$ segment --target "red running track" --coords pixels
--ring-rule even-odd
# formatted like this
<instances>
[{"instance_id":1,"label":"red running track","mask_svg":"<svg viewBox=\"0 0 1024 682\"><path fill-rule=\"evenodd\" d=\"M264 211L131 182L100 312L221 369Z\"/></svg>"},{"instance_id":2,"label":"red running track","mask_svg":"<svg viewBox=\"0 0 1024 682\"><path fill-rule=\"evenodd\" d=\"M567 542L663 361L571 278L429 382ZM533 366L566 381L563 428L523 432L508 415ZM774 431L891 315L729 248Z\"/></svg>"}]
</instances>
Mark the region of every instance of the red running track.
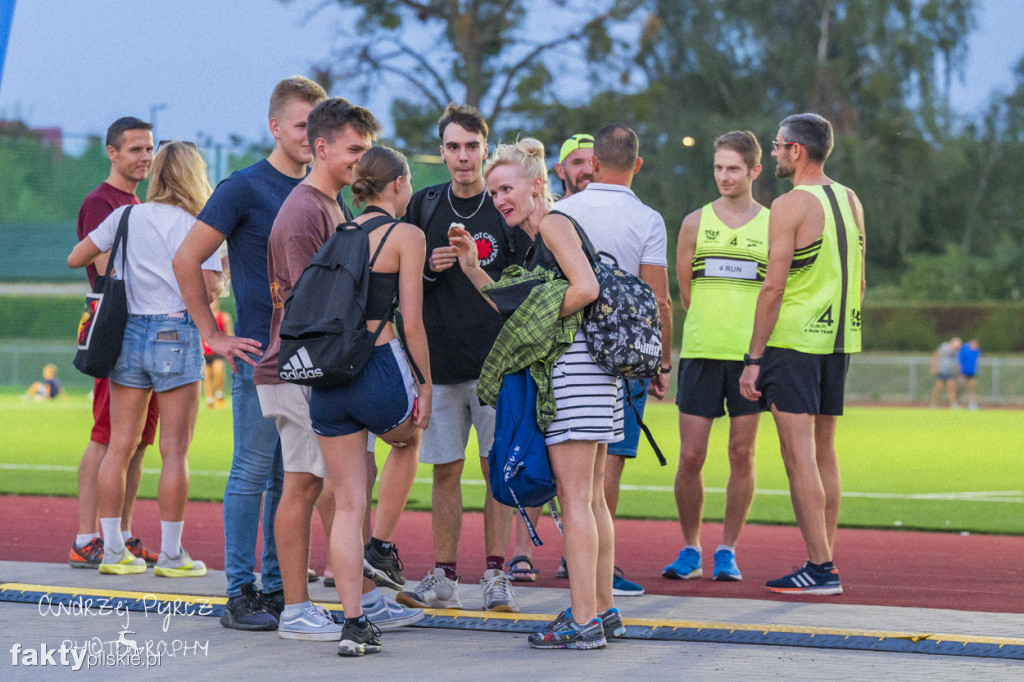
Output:
<instances>
[{"instance_id":1,"label":"red running track","mask_svg":"<svg viewBox=\"0 0 1024 682\"><path fill-rule=\"evenodd\" d=\"M683 581L660 578L661 568L675 558L683 543L678 526L673 521L617 520L617 563L629 578L642 584L649 594L702 597L718 597L936 608L974 611L1024 614L1024 581L1020 578L1024 558L1024 537L846 529L839 529L835 562L842 575L844 594L837 597L776 595L765 590L764 582L788 572L806 558L798 528L750 525L743 532L738 557L744 580L733 584L710 581L712 554L721 534L720 524L704 524L706 579ZM77 529L77 500L69 498L0 496L0 515L5 530L0 538L0 560L64 563ZM219 503L190 502L186 512L185 543L191 555L218 569L223 569L222 511ZM429 512L406 512L395 538L409 580L418 580L433 563ZM459 571L467 582L484 572L482 514L466 513L463 523ZM535 549L535 566L541 570L536 586L567 587L567 581L553 578L561 553L561 540L549 517L541 520L539 532L546 545ZM149 548L159 552L159 522L156 501L144 500L137 503L133 530ZM321 570L325 562L323 533L318 521L314 521L312 566ZM516 583L528 589L529 583Z\"/></svg>"}]
</instances>

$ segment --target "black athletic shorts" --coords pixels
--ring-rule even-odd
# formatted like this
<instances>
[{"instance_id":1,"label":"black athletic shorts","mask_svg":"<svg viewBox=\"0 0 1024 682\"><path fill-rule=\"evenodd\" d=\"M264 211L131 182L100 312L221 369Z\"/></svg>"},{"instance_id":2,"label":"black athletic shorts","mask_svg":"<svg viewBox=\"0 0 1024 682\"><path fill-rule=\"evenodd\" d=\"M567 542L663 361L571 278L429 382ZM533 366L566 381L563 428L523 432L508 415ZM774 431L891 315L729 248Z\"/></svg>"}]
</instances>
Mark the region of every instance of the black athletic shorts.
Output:
<instances>
[{"instance_id":1,"label":"black athletic shorts","mask_svg":"<svg viewBox=\"0 0 1024 682\"><path fill-rule=\"evenodd\" d=\"M783 348L768 347L764 353L762 366L757 385L762 394L760 400L765 409L776 408L781 412L803 414L816 414L838 416L843 414L845 384L850 358L849 353L811 354Z\"/></svg>"},{"instance_id":2,"label":"black athletic shorts","mask_svg":"<svg viewBox=\"0 0 1024 682\"><path fill-rule=\"evenodd\" d=\"M742 361L718 360L694 358L685 358L680 360L678 374L676 403L681 413L713 419L724 416L727 408L730 418L758 413L764 410L757 401L748 401L740 393L739 382L744 366Z\"/></svg>"}]
</instances>

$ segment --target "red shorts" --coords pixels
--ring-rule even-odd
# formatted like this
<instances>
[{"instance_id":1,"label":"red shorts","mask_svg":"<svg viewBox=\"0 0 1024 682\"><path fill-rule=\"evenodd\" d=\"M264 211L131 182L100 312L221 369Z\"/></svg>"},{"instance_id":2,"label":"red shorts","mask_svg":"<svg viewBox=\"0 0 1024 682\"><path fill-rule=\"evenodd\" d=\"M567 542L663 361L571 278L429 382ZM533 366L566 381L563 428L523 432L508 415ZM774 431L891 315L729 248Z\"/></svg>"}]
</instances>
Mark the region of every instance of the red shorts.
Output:
<instances>
[{"instance_id":1,"label":"red shorts","mask_svg":"<svg viewBox=\"0 0 1024 682\"><path fill-rule=\"evenodd\" d=\"M93 403L94 426L91 432L90 441L109 446L111 428L110 415L109 380L96 378L94 382ZM147 445L154 445L159 414L155 392L150 399L146 421L140 443Z\"/></svg>"}]
</instances>

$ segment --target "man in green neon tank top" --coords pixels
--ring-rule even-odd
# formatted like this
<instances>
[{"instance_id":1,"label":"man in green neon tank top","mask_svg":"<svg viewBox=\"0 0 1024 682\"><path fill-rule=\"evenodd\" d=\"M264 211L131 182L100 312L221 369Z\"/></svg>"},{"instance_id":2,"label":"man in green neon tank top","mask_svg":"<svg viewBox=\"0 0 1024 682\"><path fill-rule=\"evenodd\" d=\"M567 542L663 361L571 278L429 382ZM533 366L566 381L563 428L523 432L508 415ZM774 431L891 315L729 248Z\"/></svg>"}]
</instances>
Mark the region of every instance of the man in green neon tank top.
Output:
<instances>
[{"instance_id":1,"label":"man in green neon tank top","mask_svg":"<svg viewBox=\"0 0 1024 682\"><path fill-rule=\"evenodd\" d=\"M663 578L688 579L702 577L701 531L704 494L702 471L707 455L709 437L714 419L729 414L730 424L728 453L730 472L727 486L722 539L714 554L714 580L731 581L742 580L734 549L750 507L755 488L754 447L762 407L740 395L738 382L753 325L753 314L767 263L769 210L753 199L752 184L761 172L761 147L751 131L732 131L717 138L714 143L714 178L721 197L686 216L680 229L676 263L680 296L687 313L681 344L676 403L679 408L680 459L675 481L675 497L685 545L676 559L662 570Z\"/></svg>"},{"instance_id":2,"label":"man in green neon tank top","mask_svg":"<svg viewBox=\"0 0 1024 682\"><path fill-rule=\"evenodd\" d=\"M769 256L765 279L757 302L753 331L740 382L741 393L748 399L758 399L772 412L780 439L795 515L808 551L808 561L797 571L767 583L769 591L787 593L842 594L841 581L832 561L840 503L840 478L835 447L836 416L841 415L849 354L860 350L865 244L863 208L854 192L825 176L823 166L833 146L832 124L817 114L805 113L783 119L773 144L777 177L793 179L794 189L773 201L769 222Z\"/></svg>"}]
</instances>

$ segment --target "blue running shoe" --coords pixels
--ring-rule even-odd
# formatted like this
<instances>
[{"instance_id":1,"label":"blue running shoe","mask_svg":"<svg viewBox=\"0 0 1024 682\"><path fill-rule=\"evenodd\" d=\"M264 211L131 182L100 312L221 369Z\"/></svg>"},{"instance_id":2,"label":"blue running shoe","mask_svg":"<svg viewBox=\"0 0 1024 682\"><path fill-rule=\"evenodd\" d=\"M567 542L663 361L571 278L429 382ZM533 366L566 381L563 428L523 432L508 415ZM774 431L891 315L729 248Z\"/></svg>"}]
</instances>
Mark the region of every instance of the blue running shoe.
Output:
<instances>
[{"instance_id":1,"label":"blue running shoe","mask_svg":"<svg viewBox=\"0 0 1024 682\"><path fill-rule=\"evenodd\" d=\"M735 553L726 549L722 549L714 553L714 562L713 579L717 581L741 581L742 577L741 573L737 566Z\"/></svg>"},{"instance_id":2,"label":"blue running shoe","mask_svg":"<svg viewBox=\"0 0 1024 682\"><path fill-rule=\"evenodd\" d=\"M529 635L528 642L531 647L541 649L580 649L584 650L602 648L606 646L606 640L601 619L595 618L588 623L580 625L570 621L564 628L554 632L546 633L536 633Z\"/></svg>"},{"instance_id":3,"label":"blue running shoe","mask_svg":"<svg viewBox=\"0 0 1024 682\"><path fill-rule=\"evenodd\" d=\"M688 547L681 550L676 560L665 567L662 572L662 577L673 579L681 579L686 580L694 578L698 578L702 576L702 570L701 565L702 555L700 551Z\"/></svg>"},{"instance_id":4,"label":"blue running shoe","mask_svg":"<svg viewBox=\"0 0 1024 682\"><path fill-rule=\"evenodd\" d=\"M602 622L605 637L607 641L624 637L626 633L626 628L621 618L620 612L615 606L597 615Z\"/></svg>"},{"instance_id":5,"label":"blue running shoe","mask_svg":"<svg viewBox=\"0 0 1024 682\"><path fill-rule=\"evenodd\" d=\"M644 588L640 585L625 578L621 569L615 566L613 580L613 588L612 592L613 596L639 596L644 594Z\"/></svg>"},{"instance_id":6,"label":"blue running shoe","mask_svg":"<svg viewBox=\"0 0 1024 682\"><path fill-rule=\"evenodd\" d=\"M815 570L810 566L810 562L806 562L803 567L777 580L767 581L766 586L770 591L778 593L803 593L823 595L837 595L842 594L843 590L838 572L834 567L827 571L820 572Z\"/></svg>"}]
</instances>

